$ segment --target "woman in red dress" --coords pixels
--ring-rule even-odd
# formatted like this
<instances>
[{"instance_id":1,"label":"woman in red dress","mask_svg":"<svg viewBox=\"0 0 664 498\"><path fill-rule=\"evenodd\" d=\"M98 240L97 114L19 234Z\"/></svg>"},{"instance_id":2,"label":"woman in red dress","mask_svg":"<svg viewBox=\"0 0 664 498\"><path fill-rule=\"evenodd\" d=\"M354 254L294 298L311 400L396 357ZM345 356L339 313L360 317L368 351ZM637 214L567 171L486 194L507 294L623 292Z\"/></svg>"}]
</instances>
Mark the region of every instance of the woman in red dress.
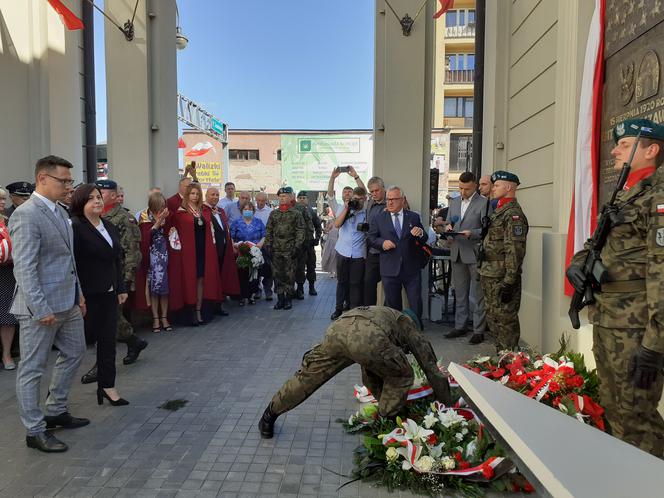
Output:
<instances>
[{"instance_id":1,"label":"woman in red dress","mask_svg":"<svg viewBox=\"0 0 664 498\"><path fill-rule=\"evenodd\" d=\"M199 184L193 183L186 188L182 206L173 215L168 233L169 245L169 254L170 308L176 310L186 306L195 306L194 325L203 324L201 312L203 299L215 302L220 301L222 297L221 287L213 227L203 214L203 194Z\"/></svg>"}]
</instances>

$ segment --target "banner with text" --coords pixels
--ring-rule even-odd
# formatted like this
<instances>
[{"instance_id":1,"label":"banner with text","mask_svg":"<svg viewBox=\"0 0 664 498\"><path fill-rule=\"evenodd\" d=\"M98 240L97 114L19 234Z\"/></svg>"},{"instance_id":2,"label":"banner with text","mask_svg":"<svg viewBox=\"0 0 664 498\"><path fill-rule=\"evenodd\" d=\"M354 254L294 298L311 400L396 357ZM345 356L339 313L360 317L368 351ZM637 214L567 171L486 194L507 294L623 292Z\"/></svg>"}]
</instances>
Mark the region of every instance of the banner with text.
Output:
<instances>
[{"instance_id":1,"label":"banner with text","mask_svg":"<svg viewBox=\"0 0 664 498\"><path fill-rule=\"evenodd\" d=\"M371 133L361 134L355 135L281 135L282 161L282 181L284 185L289 185L295 190L310 190L325 191L333 168L340 166L352 165L365 183L372 175L372 165L373 145ZM337 185L337 195L342 187ZM351 184L345 179L344 185Z\"/></svg>"}]
</instances>

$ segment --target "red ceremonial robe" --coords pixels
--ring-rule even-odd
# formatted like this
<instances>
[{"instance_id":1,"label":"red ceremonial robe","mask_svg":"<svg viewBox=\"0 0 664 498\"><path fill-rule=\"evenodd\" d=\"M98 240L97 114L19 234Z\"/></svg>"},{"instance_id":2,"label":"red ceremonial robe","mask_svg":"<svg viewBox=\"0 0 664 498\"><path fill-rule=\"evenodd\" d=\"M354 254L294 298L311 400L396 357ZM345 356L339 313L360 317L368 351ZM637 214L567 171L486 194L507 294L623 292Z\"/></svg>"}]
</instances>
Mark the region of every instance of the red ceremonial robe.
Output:
<instances>
[{"instance_id":1,"label":"red ceremonial robe","mask_svg":"<svg viewBox=\"0 0 664 498\"><path fill-rule=\"evenodd\" d=\"M169 217L174 216L177 211L182 207L182 201L183 199L177 191L173 196L169 197L166 201L167 207L169 211Z\"/></svg>"},{"instance_id":2,"label":"red ceremonial robe","mask_svg":"<svg viewBox=\"0 0 664 498\"><path fill-rule=\"evenodd\" d=\"M197 298L197 281L196 256L194 230L194 216L189 212L181 208L176 211L171 220L171 225L168 230L169 262L168 272L169 278L169 309L177 310L187 306L195 306ZM206 222L205 239L205 269L203 283L203 300L220 301L222 296L216 249L211 223Z\"/></svg>"},{"instance_id":3,"label":"red ceremonial robe","mask_svg":"<svg viewBox=\"0 0 664 498\"><path fill-rule=\"evenodd\" d=\"M222 292L224 296L234 296L240 294L240 286L235 257L233 249L233 243L230 234L230 230L227 217L223 209L217 209L223 223L226 242L222 268L220 271L220 276ZM204 204L203 209L203 215L207 223L211 223L212 214L212 210L209 206Z\"/></svg>"},{"instance_id":4,"label":"red ceremonial robe","mask_svg":"<svg viewBox=\"0 0 664 498\"><path fill-rule=\"evenodd\" d=\"M150 262L150 257L149 252L152 236L152 228L155 222L148 217L148 211L145 210L140 213L138 224L141 235L141 242L140 246L142 258L136 274L134 304L135 309L146 310L151 307L149 300L149 290L147 287L147 278ZM162 229L167 237L169 227L165 225Z\"/></svg>"}]
</instances>

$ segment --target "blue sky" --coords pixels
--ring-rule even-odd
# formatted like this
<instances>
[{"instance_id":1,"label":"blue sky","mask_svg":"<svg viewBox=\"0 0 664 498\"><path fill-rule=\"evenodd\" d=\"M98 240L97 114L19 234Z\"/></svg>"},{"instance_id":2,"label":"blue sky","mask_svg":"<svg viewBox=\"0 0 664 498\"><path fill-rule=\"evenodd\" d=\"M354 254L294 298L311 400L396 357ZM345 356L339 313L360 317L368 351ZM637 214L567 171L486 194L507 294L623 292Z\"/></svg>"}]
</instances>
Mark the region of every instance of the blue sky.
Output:
<instances>
[{"instance_id":1,"label":"blue sky","mask_svg":"<svg viewBox=\"0 0 664 498\"><path fill-rule=\"evenodd\" d=\"M178 0L182 31L189 39L188 48L178 52L178 89L234 128L284 128L321 129L372 128L374 45L374 0ZM100 63L103 59L103 18L96 12L97 133L99 142L106 139L105 75Z\"/></svg>"}]
</instances>

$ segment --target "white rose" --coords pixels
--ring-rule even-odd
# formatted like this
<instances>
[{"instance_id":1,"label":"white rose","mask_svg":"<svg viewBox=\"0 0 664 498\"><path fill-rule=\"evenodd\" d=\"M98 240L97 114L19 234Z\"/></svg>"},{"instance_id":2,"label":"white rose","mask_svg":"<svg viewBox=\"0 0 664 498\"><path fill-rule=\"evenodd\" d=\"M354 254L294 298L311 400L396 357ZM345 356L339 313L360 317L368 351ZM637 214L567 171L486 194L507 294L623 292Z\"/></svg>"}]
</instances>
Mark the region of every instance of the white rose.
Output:
<instances>
[{"instance_id":1,"label":"white rose","mask_svg":"<svg viewBox=\"0 0 664 498\"><path fill-rule=\"evenodd\" d=\"M461 433L456 433L455 435L455 439L459 442L461 442L463 439L464 435Z\"/></svg>"},{"instance_id":2,"label":"white rose","mask_svg":"<svg viewBox=\"0 0 664 498\"><path fill-rule=\"evenodd\" d=\"M388 462L395 462L398 458L399 455L395 447L389 447L386 451L386 458Z\"/></svg>"},{"instance_id":3,"label":"white rose","mask_svg":"<svg viewBox=\"0 0 664 498\"><path fill-rule=\"evenodd\" d=\"M452 470L455 468L456 464L456 460L450 457L445 457L440 462L443 469L447 471L448 470Z\"/></svg>"},{"instance_id":4,"label":"white rose","mask_svg":"<svg viewBox=\"0 0 664 498\"><path fill-rule=\"evenodd\" d=\"M434 459L432 457L428 456L423 456L415 462L415 467L424 472L429 472L432 468L434 463Z\"/></svg>"}]
</instances>

